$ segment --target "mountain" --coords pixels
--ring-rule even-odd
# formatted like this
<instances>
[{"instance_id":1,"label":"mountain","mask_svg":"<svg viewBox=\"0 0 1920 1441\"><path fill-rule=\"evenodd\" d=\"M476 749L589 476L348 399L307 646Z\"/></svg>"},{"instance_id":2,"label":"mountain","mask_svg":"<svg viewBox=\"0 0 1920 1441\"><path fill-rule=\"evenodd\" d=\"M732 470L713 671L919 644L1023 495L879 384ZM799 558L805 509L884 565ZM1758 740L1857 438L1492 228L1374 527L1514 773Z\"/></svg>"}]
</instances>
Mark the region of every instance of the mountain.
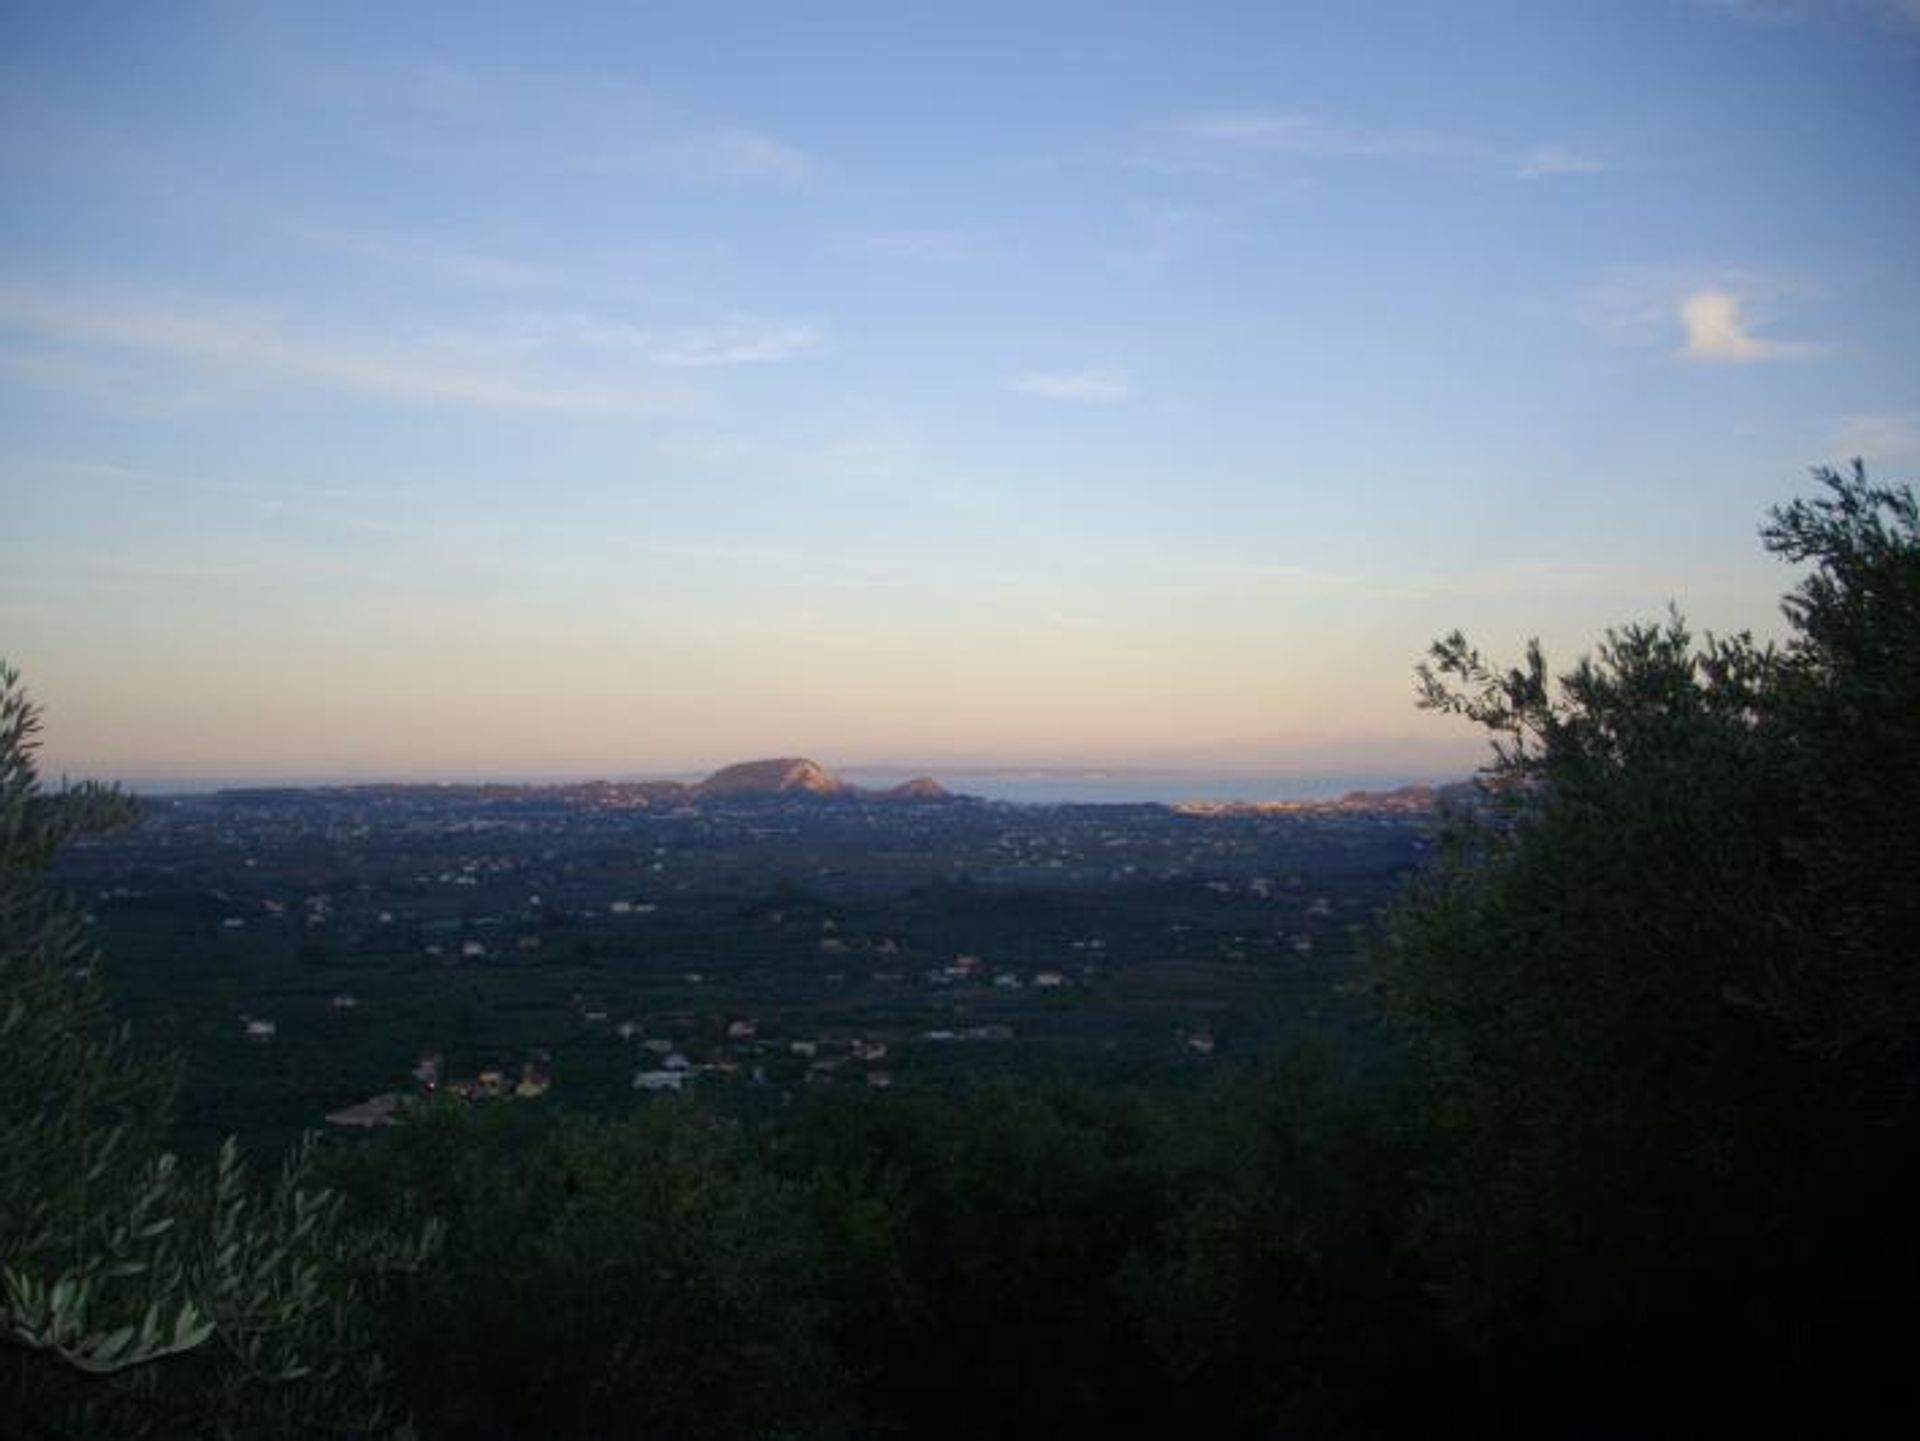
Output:
<instances>
[{"instance_id":1,"label":"mountain","mask_svg":"<svg viewBox=\"0 0 1920 1441\"><path fill-rule=\"evenodd\" d=\"M884 800L917 801L951 799L953 793L938 782L928 777L919 777L888 788L863 792L869 798Z\"/></svg>"},{"instance_id":2,"label":"mountain","mask_svg":"<svg viewBox=\"0 0 1920 1441\"><path fill-rule=\"evenodd\" d=\"M778 758L738 763L724 767L692 788L698 798L714 798L759 795L805 795L825 797L851 795L854 789L811 760L803 758Z\"/></svg>"},{"instance_id":3,"label":"mountain","mask_svg":"<svg viewBox=\"0 0 1920 1441\"><path fill-rule=\"evenodd\" d=\"M949 799L951 794L935 780L923 776L885 789L866 789L850 784L808 758L786 757L737 763L723 768L687 790L689 800L773 797L871 800L876 801L922 801Z\"/></svg>"}]
</instances>

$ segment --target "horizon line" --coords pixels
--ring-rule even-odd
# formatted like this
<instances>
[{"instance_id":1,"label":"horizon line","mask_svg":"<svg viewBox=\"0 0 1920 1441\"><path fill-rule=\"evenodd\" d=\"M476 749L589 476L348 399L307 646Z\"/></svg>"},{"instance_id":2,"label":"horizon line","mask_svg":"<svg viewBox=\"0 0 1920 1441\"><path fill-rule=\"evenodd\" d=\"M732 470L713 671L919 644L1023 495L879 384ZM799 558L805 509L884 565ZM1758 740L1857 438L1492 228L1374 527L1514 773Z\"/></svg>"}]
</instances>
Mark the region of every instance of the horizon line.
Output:
<instances>
[{"instance_id":1,"label":"horizon line","mask_svg":"<svg viewBox=\"0 0 1920 1441\"><path fill-rule=\"evenodd\" d=\"M1149 785L1153 783L1257 782L1264 788L1298 783L1321 795L1337 789L1388 789L1469 779L1480 767L1473 765L1340 766L1182 765L994 765L918 766L884 763L826 768L837 777L929 778L958 785L966 779L1007 783ZM714 773L710 770L633 773L506 771L424 775L384 770L361 772L262 772L60 777L63 782L98 779L137 795L167 796L254 789L340 790L388 786L430 788L488 787L527 788L697 782ZM1223 798L1195 793L1194 798Z\"/></svg>"}]
</instances>

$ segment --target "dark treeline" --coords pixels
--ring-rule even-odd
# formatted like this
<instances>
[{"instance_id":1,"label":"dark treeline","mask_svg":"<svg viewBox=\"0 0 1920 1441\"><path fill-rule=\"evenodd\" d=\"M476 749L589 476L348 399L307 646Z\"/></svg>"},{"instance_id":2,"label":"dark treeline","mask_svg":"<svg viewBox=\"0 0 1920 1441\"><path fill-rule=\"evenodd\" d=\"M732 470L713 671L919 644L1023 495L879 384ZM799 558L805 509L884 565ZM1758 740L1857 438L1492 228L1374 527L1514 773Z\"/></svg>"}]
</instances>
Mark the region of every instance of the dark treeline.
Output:
<instances>
[{"instance_id":1,"label":"dark treeline","mask_svg":"<svg viewBox=\"0 0 1920 1441\"><path fill-rule=\"evenodd\" d=\"M253 1187L230 1154L206 1176L174 1166L100 1008L78 923L38 879L50 849L106 803L43 796L32 773L30 711L9 683L4 752L4 1044L30 1085L0 1091L0 1232L7 1271L0 1426L34 1436L387 1434L405 1426L426 1437L962 1437L1152 1433L1328 1437L1846 1434L1904 1384L1920 1259L1910 1235L1920 1184L1920 521L1911 492L1874 487L1857 468L1771 516L1768 548L1804 566L1783 646L1691 636L1679 619L1612 632L1592 657L1556 678L1537 651L1504 670L1450 636L1422 672L1424 702L1486 725L1497 747L1478 803L1449 820L1445 852L1392 911L1373 949L1383 1016L1400 1037L1400 1064L1359 1074L1321 1050L1178 1093L1002 1081L940 1095L833 1096L747 1119L675 1099L614 1119L435 1109L365 1145L291 1163L278 1188Z\"/></svg>"},{"instance_id":2,"label":"dark treeline","mask_svg":"<svg viewBox=\"0 0 1920 1441\"><path fill-rule=\"evenodd\" d=\"M882 1436L1099 1435L1142 1422L1242 1433L1371 1434L1418 1430L1447 1374L1416 1269L1400 1242L1412 1197L1408 1150L1394 1108L1351 1091L1324 1060L1301 1059L1275 1072L1178 1100L1080 1087L994 1085L957 1097L827 1097L782 1120L741 1123L676 1100L629 1120L530 1125L510 1112L442 1112L358 1154L338 1180L355 1202L405 1228L432 1214L448 1223L446 1251L382 1317L381 1348L403 1379L407 1403L431 1431L452 1436Z\"/></svg>"}]
</instances>

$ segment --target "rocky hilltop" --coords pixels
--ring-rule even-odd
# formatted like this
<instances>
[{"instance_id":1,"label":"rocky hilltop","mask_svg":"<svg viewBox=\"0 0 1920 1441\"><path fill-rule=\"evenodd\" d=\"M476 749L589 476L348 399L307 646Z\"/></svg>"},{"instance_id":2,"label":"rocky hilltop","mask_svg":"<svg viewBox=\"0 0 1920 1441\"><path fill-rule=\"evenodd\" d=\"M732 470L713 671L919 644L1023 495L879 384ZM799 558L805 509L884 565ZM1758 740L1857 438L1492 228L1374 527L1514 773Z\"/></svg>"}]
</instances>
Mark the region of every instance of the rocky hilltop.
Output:
<instances>
[{"instance_id":1,"label":"rocky hilltop","mask_svg":"<svg viewBox=\"0 0 1920 1441\"><path fill-rule=\"evenodd\" d=\"M804 758L776 758L737 763L722 768L691 788L693 795L704 798L761 795L766 794L781 795L846 796L855 789L812 760Z\"/></svg>"},{"instance_id":2,"label":"rocky hilltop","mask_svg":"<svg viewBox=\"0 0 1920 1441\"><path fill-rule=\"evenodd\" d=\"M743 762L727 766L685 790L688 801L769 797L880 800L937 800L949 798L951 793L931 778L920 777L892 787L873 789L858 787L841 779L808 758L788 757Z\"/></svg>"}]
</instances>

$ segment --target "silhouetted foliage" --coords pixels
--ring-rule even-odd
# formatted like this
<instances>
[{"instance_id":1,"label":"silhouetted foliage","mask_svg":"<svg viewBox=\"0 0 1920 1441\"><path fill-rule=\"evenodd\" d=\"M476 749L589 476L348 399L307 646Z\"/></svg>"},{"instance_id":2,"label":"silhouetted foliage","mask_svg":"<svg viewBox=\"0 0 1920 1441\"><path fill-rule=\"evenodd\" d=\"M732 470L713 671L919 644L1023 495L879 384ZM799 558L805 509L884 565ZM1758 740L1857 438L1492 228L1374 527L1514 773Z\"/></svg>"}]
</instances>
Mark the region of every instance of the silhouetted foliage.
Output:
<instances>
[{"instance_id":1,"label":"silhouetted foliage","mask_svg":"<svg viewBox=\"0 0 1920 1441\"><path fill-rule=\"evenodd\" d=\"M1417 1170L1423 1146L1397 1093L1357 1085L1322 1047L1310 1049L1160 1116L1167 1131L1164 1166L1172 1198L1164 1250L1136 1275L1135 1307L1182 1402L1181 1418L1214 1435L1332 1437L1431 1433L1434 1418L1452 1410L1449 1349L1432 1316L1418 1259L1403 1243L1419 1193Z\"/></svg>"},{"instance_id":2,"label":"silhouetted foliage","mask_svg":"<svg viewBox=\"0 0 1920 1441\"><path fill-rule=\"evenodd\" d=\"M90 785L44 793L33 762L39 719L11 669L0 665L0 1049L10 1070L0 1108L0 1432L27 1437L247 1437L292 1432L363 1435L396 1429L379 1357L365 1345L364 1289L385 1269L420 1262L432 1234L410 1241L348 1229L336 1197L313 1183L310 1153L297 1151L268 1190L253 1186L231 1141L205 1173L183 1167L163 1148L166 1068L137 1052L108 1018L84 915L45 884L44 870L63 842L131 819L132 803L112 790Z\"/></svg>"},{"instance_id":3,"label":"silhouetted foliage","mask_svg":"<svg viewBox=\"0 0 1920 1441\"><path fill-rule=\"evenodd\" d=\"M531 1129L504 1112L431 1111L359 1155L347 1188L405 1214L428 1209L449 1221L448 1259L387 1311L388 1343L428 1435L1097 1436L1140 1425L1243 1436L1419 1433L1430 1413L1426 1384L1442 1385L1443 1340L1429 1323L1418 1272L1399 1244L1413 1185L1394 1109L1352 1089L1324 1063L1227 1080L1192 1097L997 1083L948 1098L836 1095L755 1127L722 1121L686 1101L654 1104L629 1121Z\"/></svg>"},{"instance_id":4,"label":"silhouetted foliage","mask_svg":"<svg viewBox=\"0 0 1920 1441\"><path fill-rule=\"evenodd\" d=\"M440 1107L409 1124L342 1173L347 1189L398 1218L438 1217L449 1228L445 1260L419 1277L387 1312L387 1344L421 1424L430 1435L473 1437L670 1435L692 1439L837 1435L843 1390L832 1353L822 1340L825 1262L800 1188L757 1162L735 1125L685 1105L659 1105L626 1122L567 1120L527 1134L510 1114Z\"/></svg>"},{"instance_id":5,"label":"silhouetted foliage","mask_svg":"<svg viewBox=\"0 0 1920 1441\"><path fill-rule=\"evenodd\" d=\"M1380 959L1396 1008L1411 1023L1445 1152L1420 1238L1439 1268L1454 1323L1485 1360L1488 1392L1567 1431L1672 1430L1711 1423L1793 1428L1878 1380L1892 1339L1871 1307L1908 1293L1916 1277L1903 1221L1915 1202L1915 815L1920 807L1920 540L1911 493L1871 487L1859 471L1816 474L1827 494L1773 512L1768 548L1814 567L1785 607L1794 633L1777 652L1742 636L1697 645L1679 620L1611 632L1595 656L1552 683L1536 645L1520 668L1496 671L1456 634L1439 643L1421 675L1425 703L1481 722L1497 741L1483 809L1455 828L1446 862L1421 879L1395 913Z\"/></svg>"}]
</instances>

